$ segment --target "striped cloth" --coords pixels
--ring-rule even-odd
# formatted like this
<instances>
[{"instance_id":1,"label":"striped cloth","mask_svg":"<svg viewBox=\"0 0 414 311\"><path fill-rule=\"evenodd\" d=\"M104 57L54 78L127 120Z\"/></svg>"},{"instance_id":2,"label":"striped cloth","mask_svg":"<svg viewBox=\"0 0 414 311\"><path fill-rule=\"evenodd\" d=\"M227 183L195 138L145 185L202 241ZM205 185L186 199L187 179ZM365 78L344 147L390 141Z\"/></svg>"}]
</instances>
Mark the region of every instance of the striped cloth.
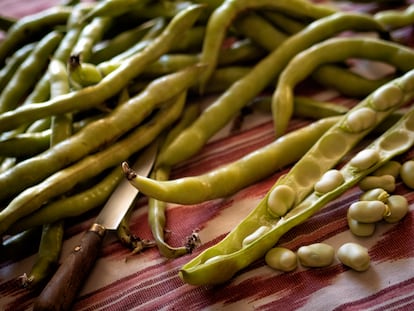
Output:
<instances>
[{"instance_id":1,"label":"striped cloth","mask_svg":"<svg viewBox=\"0 0 414 311\"><path fill-rule=\"evenodd\" d=\"M347 208L362 192L355 186L303 224L291 230L279 241L279 245L296 251L300 246L318 242L328 243L336 249L344 243L354 241L368 248L372 261L369 271L359 273L348 269L335 260L331 266L324 268L307 268L300 266L295 271L287 273L278 272L268 267L262 258L238 274L230 282L217 286L193 286L183 283L178 276L179 268L202 251L218 242L253 209L277 179L290 168L285 168L227 198L212 200L201 204L184 206L170 203L167 214L167 228L171 231L168 240L171 245L179 246L194 229L198 230L203 244L191 254L175 259L164 259L154 247L132 257L113 234L108 234L98 260L90 276L84 285L74 307L76 311L103 310L112 311L137 310L339 310L414 310L414 193L398 181L396 193L406 196L410 204L410 213L397 224L379 224L373 237L357 239L348 229L346 218ZM256 112L245 117L242 128L233 133L227 128L213 138L202 151L189 160L174 168L172 178L199 174L240 157L273 141L273 127L270 116ZM34 299L39 293L20 287L17 278L29 270L35 258L35 254L16 262L0 262L0 310L9 311L30 310ZM20 17L47 7L57 2L50 0L23 1L19 0L0 0L0 14ZM93 213L67 223L62 259L63 260L80 239L81 235L91 224L97 214ZM152 238L147 221L147 199L143 196L138 202L131 224L131 230L142 238ZM335 92L310 90L304 86L302 92L338 102L342 100ZM342 1L341 8L345 10L371 11L377 9L375 5L352 5ZM296 118L290 123L289 131L309 124L309 120ZM399 158L405 160L414 157L414 149Z\"/></svg>"}]
</instances>

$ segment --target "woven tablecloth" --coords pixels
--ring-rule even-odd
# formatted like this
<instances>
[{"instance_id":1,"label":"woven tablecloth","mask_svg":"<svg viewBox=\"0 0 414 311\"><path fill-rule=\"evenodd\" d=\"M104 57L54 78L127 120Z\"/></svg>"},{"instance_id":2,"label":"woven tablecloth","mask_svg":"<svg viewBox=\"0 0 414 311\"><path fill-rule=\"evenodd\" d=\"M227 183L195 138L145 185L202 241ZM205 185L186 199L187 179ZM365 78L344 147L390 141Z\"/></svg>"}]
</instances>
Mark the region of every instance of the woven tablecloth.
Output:
<instances>
[{"instance_id":1,"label":"woven tablecloth","mask_svg":"<svg viewBox=\"0 0 414 311\"><path fill-rule=\"evenodd\" d=\"M253 209L277 179L288 171L288 166L263 180L242 190L231 196L195 205L185 205L170 204L167 213L168 242L176 246L181 245L185 239L194 229L198 229L202 245L191 254L175 259L167 259L161 256L156 248L148 249L141 253L131 256L129 250L123 247L112 233L107 235L99 258L74 305L75 310L285 310L414 310L414 193L398 181L395 193L404 195L410 203L410 212L403 220L395 224L380 223L372 237L358 238L349 231L346 218L347 209L352 202L357 200L362 191L357 187L352 188L308 220L283 236L278 244L296 251L300 246L318 242L328 243L336 249L345 242L356 242L368 248L371 259L371 265L368 271L361 273L346 268L336 259L331 266L323 268L307 268L300 266L293 272L285 273L276 271L267 266L262 258L236 275L230 282L217 286L194 286L186 284L178 277L179 268L202 251L218 242ZM229 131L230 125L213 138L196 156L174 168L171 178L200 174L225 163L231 162L256 149L269 143L274 139L272 121L269 115L259 112L244 116L243 125L238 131ZM30 310L37 292L19 287L18 277L29 270L35 259L35 254L16 262L0 262L0 310ZM0 14L20 17L41 10L58 2L50 0L0 0ZM82 234L91 224L98 211L66 222L65 240L61 258L65 257L80 239ZM142 238L152 239L147 220L147 198L140 197L131 222L131 230ZM340 95L332 90L313 89L303 86L302 91L324 100L341 101ZM341 6L342 10L372 11L376 9L375 4L353 5L342 1ZM311 120L295 118L290 122L289 131L307 125ZM402 39L410 39L413 29L406 29L400 35ZM414 149L399 158L405 160L414 157Z\"/></svg>"}]
</instances>

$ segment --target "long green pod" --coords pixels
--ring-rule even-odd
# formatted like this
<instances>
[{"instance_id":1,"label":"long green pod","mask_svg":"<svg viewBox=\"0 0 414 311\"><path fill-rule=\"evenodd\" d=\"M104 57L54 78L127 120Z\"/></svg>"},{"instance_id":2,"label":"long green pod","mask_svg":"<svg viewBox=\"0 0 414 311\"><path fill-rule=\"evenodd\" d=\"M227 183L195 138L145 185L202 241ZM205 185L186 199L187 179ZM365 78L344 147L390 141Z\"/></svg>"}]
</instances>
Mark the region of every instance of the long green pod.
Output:
<instances>
[{"instance_id":1,"label":"long green pod","mask_svg":"<svg viewBox=\"0 0 414 311\"><path fill-rule=\"evenodd\" d=\"M98 43L93 46L91 55L90 62L97 64L110 59L115 56L131 47L137 42L139 42L149 30L153 27L157 20L153 19L145 22L131 29L125 31L110 39Z\"/></svg>"},{"instance_id":2,"label":"long green pod","mask_svg":"<svg viewBox=\"0 0 414 311\"><path fill-rule=\"evenodd\" d=\"M395 29L402 28L408 26L412 26L414 23L414 3L401 10L383 10L378 12L374 14L374 18L381 23L388 29Z\"/></svg>"},{"instance_id":3,"label":"long green pod","mask_svg":"<svg viewBox=\"0 0 414 311\"><path fill-rule=\"evenodd\" d=\"M218 98L205 109L202 115L187 129L180 134L164 154L163 159L163 163L170 166L174 165L188 158L198 152L210 138L228 123L240 110L244 106L250 102L266 87L276 79L285 66L296 54L318 42L346 30L356 29L361 30L381 31L382 27L369 16L365 14L345 13L337 13L320 19L312 23L301 32L290 37L285 41L275 50L253 67L252 70L241 79L234 83ZM191 144L187 143L191 140Z\"/></svg>"},{"instance_id":4,"label":"long green pod","mask_svg":"<svg viewBox=\"0 0 414 311\"><path fill-rule=\"evenodd\" d=\"M76 43L75 43L71 52L71 56L79 57L81 60L81 62L89 62L92 52L93 46L102 39L106 31L110 26L112 22L112 19L105 17L99 17L94 19L83 27L81 32Z\"/></svg>"},{"instance_id":5,"label":"long green pod","mask_svg":"<svg viewBox=\"0 0 414 311\"><path fill-rule=\"evenodd\" d=\"M7 232L9 234L16 234L34 227L70 218L79 216L93 209L103 205L107 200L120 181L125 177L119 165L114 168L110 169L106 176L97 183L93 185L89 188L81 192L54 200L44 205L35 212L19 220L11 226Z\"/></svg>"},{"instance_id":6,"label":"long green pod","mask_svg":"<svg viewBox=\"0 0 414 311\"><path fill-rule=\"evenodd\" d=\"M392 42L374 38L358 37L349 37L347 38L332 38L323 42L316 44L310 48L296 55L289 63L280 75L272 100L272 111L276 137L283 135L293 114L294 103L294 87L301 81L310 76L313 71L322 64L335 62L345 60L351 58L361 58L385 62L393 66L398 70L402 72L406 72L414 68L414 50Z\"/></svg>"},{"instance_id":7,"label":"long green pod","mask_svg":"<svg viewBox=\"0 0 414 311\"><path fill-rule=\"evenodd\" d=\"M0 65L2 67L7 57L20 47L37 37L35 36L50 32L50 29L57 25L65 25L71 13L72 8L63 6L53 6L53 7L31 15L29 15L20 19L9 29L5 38L0 45Z\"/></svg>"},{"instance_id":8,"label":"long green pod","mask_svg":"<svg viewBox=\"0 0 414 311\"><path fill-rule=\"evenodd\" d=\"M67 30L59 45L53 54L53 58L61 61L66 63L68 60L73 47L78 40L80 34L82 30L82 25L78 23L79 20L83 14L90 9L91 3L82 3L77 5L73 8L66 24ZM31 93L25 98L23 105L31 103L41 103L46 101L50 99L50 82L48 74L45 74L37 83Z\"/></svg>"},{"instance_id":9,"label":"long green pod","mask_svg":"<svg viewBox=\"0 0 414 311\"><path fill-rule=\"evenodd\" d=\"M174 180L162 181L138 175L129 182L144 194L150 197L163 201L181 204L194 204L230 195L243 188L268 176L277 170L298 160L306 153L325 131L339 121L340 117L327 118L322 119L298 130L291 132L269 144L244 156L240 159L201 175L180 178Z\"/></svg>"},{"instance_id":10,"label":"long green pod","mask_svg":"<svg viewBox=\"0 0 414 311\"><path fill-rule=\"evenodd\" d=\"M111 0L109 1L103 1L98 3L88 14L83 17L82 22L89 22L96 18L101 17L114 17L122 15L132 10L140 9L148 2L141 0Z\"/></svg>"},{"instance_id":11,"label":"long green pod","mask_svg":"<svg viewBox=\"0 0 414 311\"><path fill-rule=\"evenodd\" d=\"M309 1L298 0L290 1L255 0L226 0L218 8L214 10L207 23L207 28L201 55L201 61L208 64L208 68L201 78L200 87L201 93L210 78L216 66L219 52L229 26L239 13L247 9L270 8L274 10L279 10L293 12L316 18L324 17L332 14L337 11L333 8L315 4Z\"/></svg>"},{"instance_id":12,"label":"long green pod","mask_svg":"<svg viewBox=\"0 0 414 311\"><path fill-rule=\"evenodd\" d=\"M187 263L180 269L179 274L183 281L195 285L218 284L229 280L238 272L263 256L271 248L275 245L280 237L292 228L305 221L329 202L349 189L365 176L369 174L392 158L407 151L414 143L414 110L412 109L401 120L376 140L364 151L376 155L367 167L360 166L360 152L348 162L340 171L344 179L343 183L323 194L317 193L312 193L300 203L282 217L276 217L269 212L268 201L275 186L271 189L246 218L240 223L219 243L209 248ZM312 173L307 168L300 164L293 177L298 184ZM411 94L414 90L414 71L408 76L404 77L407 81L401 87ZM332 137L329 131L319 140L324 141L327 137ZM309 176L314 183L318 180L318 176ZM326 157L312 159L321 163ZM305 155L301 163L310 159Z\"/></svg>"},{"instance_id":13,"label":"long green pod","mask_svg":"<svg viewBox=\"0 0 414 311\"><path fill-rule=\"evenodd\" d=\"M161 201L149 196L148 201L148 220L154 240L161 255L167 258L175 258L191 252L193 248L191 245L187 245L176 247L169 245L165 238L166 212L167 206L167 202ZM186 128L200 113L200 108L198 104L192 104L187 106L180 120L167 134L160 149L159 153L162 153L166 146L180 133L182 129ZM169 177L170 169L166 167L159 167L156 161L155 167L151 175L155 180L167 180Z\"/></svg>"},{"instance_id":14,"label":"long green pod","mask_svg":"<svg viewBox=\"0 0 414 311\"><path fill-rule=\"evenodd\" d=\"M52 31L41 40L39 42L33 50L31 54L25 59L11 79L0 94L0 111L1 113L15 109L24 97L41 77L44 73L44 71L48 64L50 55L51 56L61 40L63 36L62 34L56 31Z\"/></svg>"},{"instance_id":15,"label":"long green pod","mask_svg":"<svg viewBox=\"0 0 414 311\"><path fill-rule=\"evenodd\" d=\"M61 170L53 174L34 186L27 188L13 199L0 213L0 235L4 233L13 223L37 210L44 204L62 194L72 189L82 181L87 180L110 168L120 164L134 154L155 140L160 134L164 130L180 117L183 107L179 104L163 106L150 121L140 126L125 138L113 144L107 148L101 151L84 158L76 163Z\"/></svg>"},{"instance_id":16,"label":"long green pod","mask_svg":"<svg viewBox=\"0 0 414 311\"><path fill-rule=\"evenodd\" d=\"M11 79L21 64L30 54L33 49L36 45L36 43L29 43L19 49L10 56L5 65L1 68L0 73L0 92L2 92L4 88L8 83Z\"/></svg>"},{"instance_id":17,"label":"long green pod","mask_svg":"<svg viewBox=\"0 0 414 311\"><path fill-rule=\"evenodd\" d=\"M235 24L236 31L242 33L245 37L249 38L258 45L264 48L269 51L271 51L278 47L288 36L284 33L275 27L268 21L260 15L256 13L251 12L243 15L235 20L234 24Z\"/></svg>"},{"instance_id":18,"label":"long green pod","mask_svg":"<svg viewBox=\"0 0 414 311\"><path fill-rule=\"evenodd\" d=\"M0 156L11 157L24 158L34 156L44 151L49 148L50 134L50 129L41 132L33 133L25 133L17 134L14 136L0 141Z\"/></svg>"},{"instance_id":19,"label":"long green pod","mask_svg":"<svg viewBox=\"0 0 414 311\"><path fill-rule=\"evenodd\" d=\"M54 98L46 102L33 104L24 105L12 111L0 115L0 132L6 131L14 128L22 124L29 123L48 116L73 111L86 110L101 104L105 100L110 97L115 95L125 87L134 78L143 71L146 66L168 51L172 44L178 39L182 32L189 28L195 23L203 8L202 6L192 5L175 16L173 20L168 24L166 29L141 52L125 61L122 66L118 68L110 74L103 78L101 82L95 85Z\"/></svg>"},{"instance_id":20,"label":"long green pod","mask_svg":"<svg viewBox=\"0 0 414 311\"><path fill-rule=\"evenodd\" d=\"M0 188L3 189L0 194L0 201L7 199L64 167L78 160L111 141L115 140L139 124L156 108L167 100L175 96L190 86L195 84L200 73L205 67L196 65L175 73L168 76L164 76L152 82L145 90L122 105L113 110L108 116L100 119L87 125L81 130L67 139L38 155L21 162L9 170L0 175Z\"/></svg>"},{"instance_id":21,"label":"long green pod","mask_svg":"<svg viewBox=\"0 0 414 311\"><path fill-rule=\"evenodd\" d=\"M63 222L56 222L58 223L47 224L43 226L40 241L40 243L36 259L29 274L23 274L20 278L23 287L28 287L33 288L41 284L54 272L58 265L58 261L61 252L64 230Z\"/></svg>"},{"instance_id":22,"label":"long green pod","mask_svg":"<svg viewBox=\"0 0 414 311\"><path fill-rule=\"evenodd\" d=\"M36 259L28 275L24 274L21 278L22 283L24 287L37 287L46 281L50 277L57 267L63 243L64 225L64 221L60 220L55 222L46 223L43 225L39 248ZM66 68L65 63L56 59L52 59L49 64L48 71L50 78L50 84L51 88L50 93L52 98L69 92L70 90L68 74ZM72 134L72 115L68 113L67 114L52 116L50 143L51 147L71 136Z\"/></svg>"},{"instance_id":23,"label":"long green pod","mask_svg":"<svg viewBox=\"0 0 414 311\"><path fill-rule=\"evenodd\" d=\"M347 68L326 64L319 67L311 74L311 78L318 82L320 84L327 88L333 89L346 96L355 97L365 97L379 87L393 79L396 75L391 75L374 79L365 78Z\"/></svg>"}]
</instances>

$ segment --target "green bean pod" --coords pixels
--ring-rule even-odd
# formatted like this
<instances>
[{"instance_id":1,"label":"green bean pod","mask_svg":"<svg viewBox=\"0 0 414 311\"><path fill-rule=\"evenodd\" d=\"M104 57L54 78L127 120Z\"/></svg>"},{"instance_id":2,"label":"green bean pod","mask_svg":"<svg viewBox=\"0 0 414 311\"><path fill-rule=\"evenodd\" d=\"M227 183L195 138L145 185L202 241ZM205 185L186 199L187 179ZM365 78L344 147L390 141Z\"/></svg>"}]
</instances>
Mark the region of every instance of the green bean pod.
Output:
<instances>
[{"instance_id":1,"label":"green bean pod","mask_svg":"<svg viewBox=\"0 0 414 311\"><path fill-rule=\"evenodd\" d=\"M111 168L107 175L97 183L85 190L75 194L54 200L42 206L36 211L27 216L20 219L9 228L8 233L11 234L16 234L34 227L70 218L79 216L93 209L103 205L107 200L120 181L125 177L119 165L114 168Z\"/></svg>"},{"instance_id":2,"label":"green bean pod","mask_svg":"<svg viewBox=\"0 0 414 311\"><path fill-rule=\"evenodd\" d=\"M394 157L405 152L414 145L414 109L405 115L391 128L369 145L366 149L378 154L377 160L368 168L362 169L354 164L359 162L352 159L341 168L340 172L344 177L344 182L339 186L326 194L311 193L296 205L282 217L276 217L268 211L268 198L270 194L284 179L279 180L245 219L238 225L220 242L204 251L184 265L180 270L179 275L184 282L196 285L215 284L227 281L236 273L264 255L278 240L282 235L294 227L302 223L330 202L358 183L358 181ZM298 168L293 178L300 184L310 172L302 163L309 163L310 159L305 155L300 162L299 166L295 165L293 169ZM243 248L242 242L245 238L263 226L269 227L255 240ZM411 94L414 90L413 77L414 72L410 72L410 76L401 77L406 80L402 87ZM329 131L319 139L323 142L328 137L332 137ZM322 162L326 160L326 156L320 156L317 161ZM325 148L320 148L321 152Z\"/></svg>"},{"instance_id":3,"label":"green bean pod","mask_svg":"<svg viewBox=\"0 0 414 311\"><path fill-rule=\"evenodd\" d=\"M6 62L5 66L0 70L0 92L2 92L4 88L11 79L21 64L30 54L33 49L36 45L36 43L29 43L18 50L12 54Z\"/></svg>"},{"instance_id":4,"label":"green bean pod","mask_svg":"<svg viewBox=\"0 0 414 311\"><path fill-rule=\"evenodd\" d=\"M306 153L325 131L339 121L339 117L333 117L320 120L288 134L261 148L252 152L233 162L201 175L181 178L176 180L160 181L137 175L134 179L130 180L131 184L141 192L150 197L163 201L181 204L194 204L230 195L247 186L264 178L279 169L298 160ZM289 153L289 157L286 157L286 153Z\"/></svg>"},{"instance_id":5,"label":"green bean pod","mask_svg":"<svg viewBox=\"0 0 414 311\"><path fill-rule=\"evenodd\" d=\"M98 84L51 99L46 102L34 104L24 105L12 111L0 115L0 132L6 131L14 128L22 124L28 123L51 115L74 111L83 111L99 105L106 99L117 94L120 91L149 64L168 51L174 41L180 36L182 32L191 27L201 13L202 6L192 5L175 16L164 31L146 47L146 49L124 62L123 65L107 76Z\"/></svg>"},{"instance_id":6,"label":"green bean pod","mask_svg":"<svg viewBox=\"0 0 414 311\"><path fill-rule=\"evenodd\" d=\"M1 113L15 109L20 103L22 99L42 75L49 61L49 58L58 45L62 38L62 36L59 32L53 31L44 37L36 46L30 55L25 59L4 89L0 95L0 111Z\"/></svg>"},{"instance_id":7,"label":"green bean pod","mask_svg":"<svg viewBox=\"0 0 414 311\"><path fill-rule=\"evenodd\" d=\"M58 265L58 260L61 252L64 230L63 223L59 222L43 226L41 237L41 240L36 261L33 265L29 275L24 274L20 279L23 287L28 287L32 288L43 284L44 281L54 272Z\"/></svg>"},{"instance_id":8,"label":"green bean pod","mask_svg":"<svg viewBox=\"0 0 414 311\"><path fill-rule=\"evenodd\" d=\"M82 181L86 180L95 176L109 168L121 163L153 141L166 128L179 118L183 107L179 103L171 106L167 104L162 108L150 122L141 125L125 138L115 143L103 150L84 158L76 163L61 170L53 174L34 186L27 188L13 199L0 213L0 235L4 233L14 223L21 218L30 214L37 210L45 203L70 190Z\"/></svg>"},{"instance_id":9,"label":"green bean pod","mask_svg":"<svg viewBox=\"0 0 414 311\"><path fill-rule=\"evenodd\" d=\"M44 224L42 228L42 233L37 257L28 275L24 274L22 278L22 283L24 287L35 287L40 285L49 279L57 267L63 243L64 225L64 220ZM48 73L50 77L51 95L53 97L68 93L70 91L68 74L67 73L65 63L56 59L52 59L49 64ZM72 115L68 113L63 115L57 115L52 117L50 141L50 146L53 146L71 136L72 134Z\"/></svg>"},{"instance_id":10,"label":"green bean pod","mask_svg":"<svg viewBox=\"0 0 414 311\"><path fill-rule=\"evenodd\" d=\"M0 192L0 201L7 199L62 168L78 160L108 143L115 140L139 124L157 107L197 82L197 79L204 66L197 65L182 70L171 75L153 81L145 90L122 105L113 110L108 116L91 123L81 130L72 136L35 157L30 158L20 163L4 173L0 174L0 187L5 190Z\"/></svg>"},{"instance_id":11,"label":"green bean pod","mask_svg":"<svg viewBox=\"0 0 414 311\"><path fill-rule=\"evenodd\" d=\"M276 10L285 10L291 12L301 13L315 18L319 18L336 13L335 9L320 5L314 4L312 2L299 0L291 1L280 1L262 0L258 1L246 0L227 0L214 11L208 20L206 34L204 39L201 57L201 61L206 63L208 66L207 70L201 78L200 92L202 92L216 66L220 48L226 34L226 31L231 23L240 12L249 9L254 9L266 7L269 7Z\"/></svg>"},{"instance_id":12,"label":"green bean pod","mask_svg":"<svg viewBox=\"0 0 414 311\"><path fill-rule=\"evenodd\" d=\"M167 258L175 258L191 252L193 249L193 245L186 245L178 247L174 247L168 244L168 243L165 239L165 228L167 203L151 197L148 197L148 220L154 240L161 255ZM200 108L198 104L193 104L186 107L180 120L167 134L160 148L159 153L162 153L165 148L172 140L198 116L200 112ZM156 161L154 170L151 175L155 180L167 180L169 177L170 169L165 167L159 167L157 161Z\"/></svg>"},{"instance_id":13,"label":"green bean pod","mask_svg":"<svg viewBox=\"0 0 414 311\"><path fill-rule=\"evenodd\" d=\"M414 50L385 40L360 37L350 37L348 38L333 38L317 44L295 56L283 71L280 76L272 100L272 112L274 121L276 137L282 135L286 129L293 112L293 89L297 83L303 80L308 76L320 65L326 63L330 63L354 57L387 62L402 72L406 72L414 68Z\"/></svg>"},{"instance_id":14,"label":"green bean pod","mask_svg":"<svg viewBox=\"0 0 414 311\"><path fill-rule=\"evenodd\" d=\"M287 35L280 31L264 18L256 13L250 12L250 13L243 15L235 20L235 29L246 37L249 38L258 45L270 51L278 47L287 37Z\"/></svg>"},{"instance_id":15,"label":"green bean pod","mask_svg":"<svg viewBox=\"0 0 414 311\"><path fill-rule=\"evenodd\" d=\"M42 152L49 148L50 134L51 130L46 130L41 132L35 133L27 133L17 134L16 136L6 139L0 141L0 156L13 157L21 158L25 158L33 156Z\"/></svg>"},{"instance_id":16,"label":"green bean pod","mask_svg":"<svg viewBox=\"0 0 414 311\"><path fill-rule=\"evenodd\" d=\"M90 62L97 64L112 58L113 57L133 46L136 42L141 40L148 31L153 27L157 20L150 20L132 29L123 32L111 39L100 43L98 43L93 46L90 58Z\"/></svg>"},{"instance_id":17,"label":"green bean pod","mask_svg":"<svg viewBox=\"0 0 414 311\"><path fill-rule=\"evenodd\" d=\"M265 11L263 15L277 27L288 34L292 35L302 30L306 27L306 22L302 21L297 18L290 16L287 14L282 12L272 11Z\"/></svg>"},{"instance_id":18,"label":"green bean pod","mask_svg":"<svg viewBox=\"0 0 414 311\"><path fill-rule=\"evenodd\" d=\"M148 45L165 29L167 21L164 19L159 17L152 20L152 26L141 40L123 52L116 55L112 58L99 64L98 65L103 73L108 73L114 70L113 67L117 68L120 61L124 61L130 57L143 50ZM104 70L108 67L109 69Z\"/></svg>"},{"instance_id":19,"label":"green bean pod","mask_svg":"<svg viewBox=\"0 0 414 311\"><path fill-rule=\"evenodd\" d=\"M3 66L6 59L16 49L36 38L36 35L50 32L50 29L57 25L64 25L71 13L71 7L55 6L35 14L29 15L20 19L9 29L5 38L0 45L0 66Z\"/></svg>"},{"instance_id":20,"label":"green bean pod","mask_svg":"<svg viewBox=\"0 0 414 311\"><path fill-rule=\"evenodd\" d=\"M386 27L390 29L396 29L408 26L412 26L414 23L414 3L401 10L383 10L378 12L374 14L374 18L381 23Z\"/></svg>"},{"instance_id":21,"label":"green bean pod","mask_svg":"<svg viewBox=\"0 0 414 311\"><path fill-rule=\"evenodd\" d=\"M332 65L326 64L317 68L311 75L313 79L325 87L334 89L346 96L357 97L365 97L384 84L392 80L395 76L388 76L377 79L367 79L353 72L348 69Z\"/></svg>"},{"instance_id":22,"label":"green bean pod","mask_svg":"<svg viewBox=\"0 0 414 311\"><path fill-rule=\"evenodd\" d=\"M283 43L275 50L262 60L246 75L235 83L215 101L205 109L202 115L172 143L164 154L162 160L166 165L171 166L176 164L188 158L198 152L207 141L211 137L228 123L240 110L244 106L250 102L267 86L276 79L285 66L296 54L318 42L344 30L351 29L381 31L382 27L369 16L364 14L338 13L320 19L312 23L301 32L292 36ZM187 143L191 140L191 144Z\"/></svg>"},{"instance_id":23,"label":"green bean pod","mask_svg":"<svg viewBox=\"0 0 414 311\"><path fill-rule=\"evenodd\" d=\"M112 0L108 1L104 1L97 3L94 7L88 14L84 16L81 22L83 23L88 22L100 17L114 17L122 15L132 10L140 9L149 1L139 0Z\"/></svg>"},{"instance_id":24,"label":"green bean pod","mask_svg":"<svg viewBox=\"0 0 414 311\"><path fill-rule=\"evenodd\" d=\"M71 52L71 56L76 56L80 58L82 62L89 62L90 58L92 54L92 50L94 45L101 40L105 32L110 26L112 19L103 17L98 17L100 18L95 18L89 23L84 26L78 38L78 40L73 47Z\"/></svg>"}]
</instances>

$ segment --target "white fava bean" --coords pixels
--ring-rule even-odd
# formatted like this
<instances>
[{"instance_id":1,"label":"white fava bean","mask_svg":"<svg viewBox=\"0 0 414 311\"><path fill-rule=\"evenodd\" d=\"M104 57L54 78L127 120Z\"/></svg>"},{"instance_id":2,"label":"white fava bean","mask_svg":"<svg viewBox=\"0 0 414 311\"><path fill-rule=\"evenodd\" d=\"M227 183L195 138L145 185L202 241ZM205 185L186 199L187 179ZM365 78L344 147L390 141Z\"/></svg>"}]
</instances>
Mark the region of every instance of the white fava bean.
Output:
<instances>
[{"instance_id":1,"label":"white fava bean","mask_svg":"<svg viewBox=\"0 0 414 311\"><path fill-rule=\"evenodd\" d=\"M347 219L349 228L350 230L355 236L364 237L372 236L374 233L376 228L376 224L374 223L362 223L352 218L348 215L347 214Z\"/></svg>"},{"instance_id":2,"label":"white fava bean","mask_svg":"<svg viewBox=\"0 0 414 311\"><path fill-rule=\"evenodd\" d=\"M374 108L380 111L384 111L389 109L393 107L399 103L403 97L403 93L401 89L397 85L393 84L387 84L377 89L373 94L371 98L371 103Z\"/></svg>"},{"instance_id":3,"label":"white fava bean","mask_svg":"<svg viewBox=\"0 0 414 311\"><path fill-rule=\"evenodd\" d=\"M414 160L410 160L403 163L400 170L400 175L401 179L405 185L411 189L414 189Z\"/></svg>"},{"instance_id":4,"label":"white fava bean","mask_svg":"<svg viewBox=\"0 0 414 311\"><path fill-rule=\"evenodd\" d=\"M394 176L390 175L384 175L380 176L367 176L361 180L358 184L360 189L364 191L370 190L376 188L381 188L390 193L391 193L395 190L396 186L396 184Z\"/></svg>"},{"instance_id":5,"label":"white fava bean","mask_svg":"<svg viewBox=\"0 0 414 311\"><path fill-rule=\"evenodd\" d=\"M356 243L351 242L343 244L337 251L337 256L340 262L349 267L355 270L360 272L365 271L369 268L370 264L370 257L366 248Z\"/></svg>"},{"instance_id":6,"label":"white fava bean","mask_svg":"<svg viewBox=\"0 0 414 311\"><path fill-rule=\"evenodd\" d=\"M359 196L359 200L364 201L373 201L377 200L380 201L385 202L389 196L390 196L388 192L381 188L374 188L372 189L367 190Z\"/></svg>"},{"instance_id":7,"label":"white fava bean","mask_svg":"<svg viewBox=\"0 0 414 311\"><path fill-rule=\"evenodd\" d=\"M267 200L267 204L269 209L268 211L272 214L277 216L281 216L285 215L288 210L292 207L295 201L296 196L294 190L290 187L286 185L278 185L272 190L269 195Z\"/></svg>"},{"instance_id":8,"label":"white fava bean","mask_svg":"<svg viewBox=\"0 0 414 311\"><path fill-rule=\"evenodd\" d=\"M267 232L268 232L270 228L266 226L261 226L252 233L244 238L242 242L242 245L245 246L252 243L253 242L259 238Z\"/></svg>"},{"instance_id":9,"label":"white fava bean","mask_svg":"<svg viewBox=\"0 0 414 311\"><path fill-rule=\"evenodd\" d=\"M363 107L351 112L348 116L346 120L345 128L349 131L355 133L360 132L369 128L375 125L376 119L376 113L375 111L371 109L366 107Z\"/></svg>"},{"instance_id":10,"label":"white fava bean","mask_svg":"<svg viewBox=\"0 0 414 311\"><path fill-rule=\"evenodd\" d=\"M282 247L274 247L267 252L265 257L265 261L267 265L274 269L284 271L286 272L295 270L297 266L297 256L294 252L289 249Z\"/></svg>"},{"instance_id":11,"label":"white fava bean","mask_svg":"<svg viewBox=\"0 0 414 311\"><path fill-rule=\"evenodd\" d=\"M399 221L407 214L409 210L408 203L407 199L404 196L400 195L392 195L387 199L386 203L388 207L389 211L389 213L383 217L386 222L391 223L395 223Z\"/></svg>"},{"instance_id":12,"label":"white fava bean","mask_svg":"<svg viewBox=\"0 0 414 311\"><path fill-rule=\"evenodd\" d=\"M320 180L315 183L314 189L317 193L322 194L328 193L329 192L333 190L339 186L344 182L344 178L340 171L339 171L335 169L331 169L333 170L329 170L324 174L323 175Z\"/></svg>"},{"instance_id":13,"label":"white fava bean","mask_svg":"<svg viewBox=\"0 0 414 311\"><path fill-rule=\"evenodd\" d=\"M373 149L365 149L361 151L350 160L349 164L358 170L364 170L369 168L373 166L379 161L380 157L379 152Z\"/></svg>"},{"instance_id":14,"label":"white fava bean","mask_svg":"<svg viewBox=\"0 0 414 311\"><path fill-rule=\"evenodd\" d=\"M380 201L359 201L352 203L348 210L348 214L351 218L364 223L372 223L377 222L383 219L384 214L387 212L387 208L384 202Z\"/></svg>"},{"instance_id":15,"label":"white fava bean","mask_svg":"<svg viewBox=\"0 0 414 311\"><path fill-rule=\"evenodd\" d=\"M373 172L372 175L377 176L387 175L391 175L395 178L397 178L399 175L402 164L397 161L388 161Z\"/></svg>"},{"instance_id":16,"label":"white fava bean","mask_svg":"<svg viewBox=\"0 0 414 311\"><path fill-rule=\"evenodd\" d=\"M333 261L335 256L335 252L333 247L327 244L323 243L315 243L310 245L300 247L297 252L297 254L299 261L303 266L312 267L325 267L330 265Z\"/></svg>"}]
</instances>

